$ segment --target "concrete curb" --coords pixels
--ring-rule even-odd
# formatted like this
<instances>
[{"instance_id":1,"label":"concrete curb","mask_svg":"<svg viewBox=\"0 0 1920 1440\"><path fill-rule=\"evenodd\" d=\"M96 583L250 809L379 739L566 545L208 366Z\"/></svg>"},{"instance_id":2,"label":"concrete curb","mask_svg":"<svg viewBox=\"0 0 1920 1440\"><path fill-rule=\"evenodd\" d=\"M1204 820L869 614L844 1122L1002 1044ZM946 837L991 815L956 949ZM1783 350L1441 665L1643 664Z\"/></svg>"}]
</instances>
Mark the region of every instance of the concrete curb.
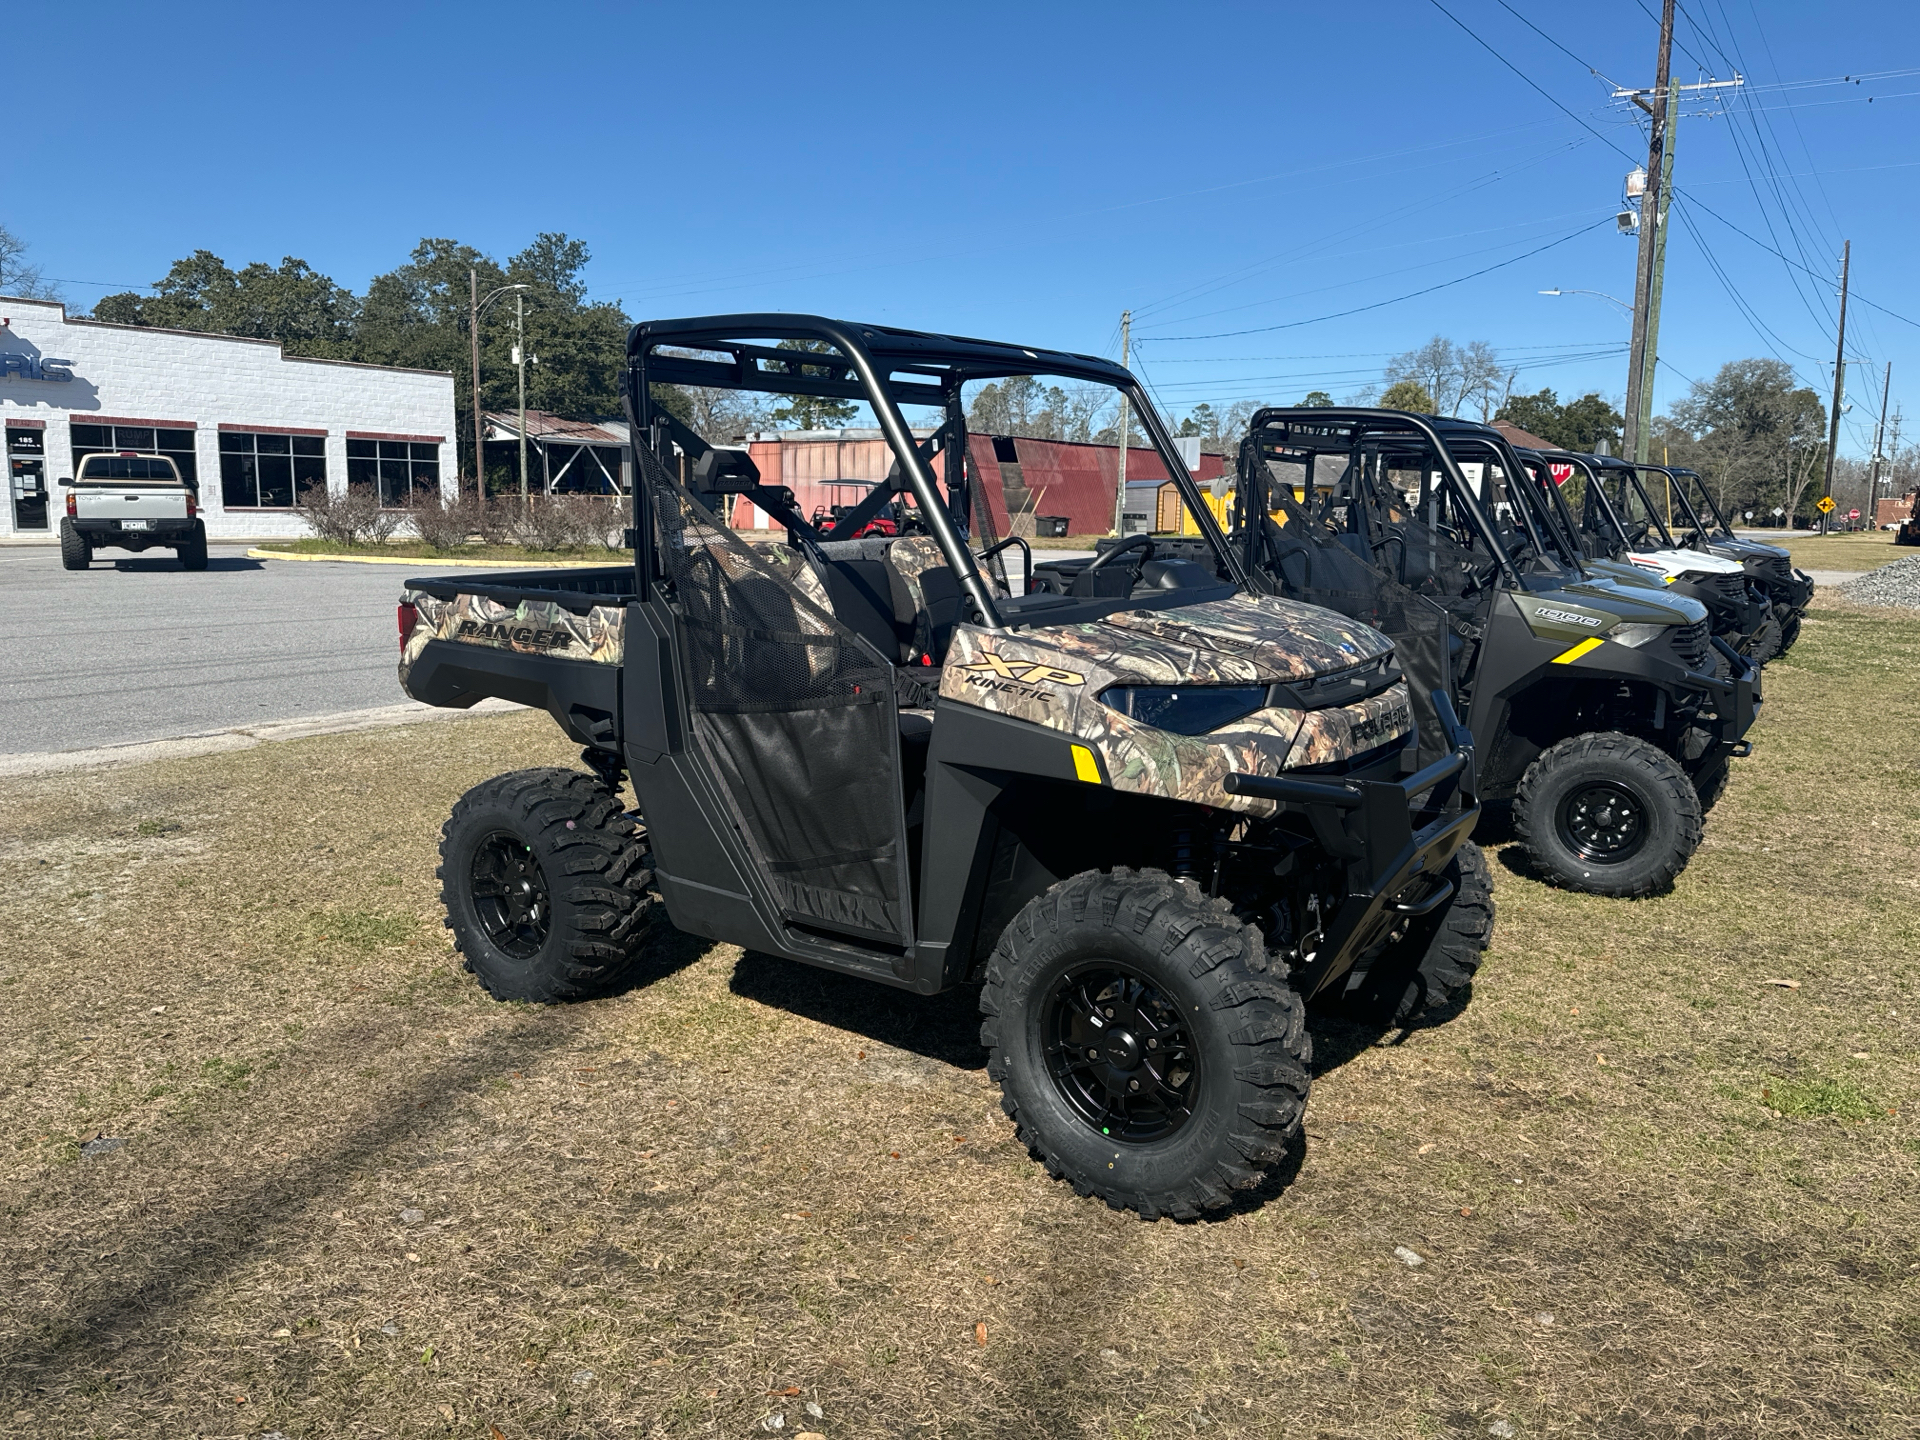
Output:
<instances>
[{"instance_id":1,"label":"concrete curb","mask_svg":"<svg viewBox=\"0 0 1920 1440\"><path fill-rule=\"evenodd\" d=\"M440 708L413 702L278 721L180 737L64 752L46 752L0 755L0 779L54 773L78 769L141 763L250 749L262 744L332 734L360 732L426 722L453 720L475 715L496 715L526 708L491 697L466 710Z\"/></svg>"},{"instance_id":2,"label":"concrete curb","mask_svg":"<svg viewBox=\"0 0 1920 1440\"><path fill-rule=\"evenodd\" d=\"M310 562L406 565L417 569L466 568L542 569L561 568L605 568L610 565L631 564L630 560L614 558L607 561L541 560L531 558L518 560L460 559L424 557L390 557L288 552L251 547L246 553L249 558Z\"/></svg>"}]
</instances>

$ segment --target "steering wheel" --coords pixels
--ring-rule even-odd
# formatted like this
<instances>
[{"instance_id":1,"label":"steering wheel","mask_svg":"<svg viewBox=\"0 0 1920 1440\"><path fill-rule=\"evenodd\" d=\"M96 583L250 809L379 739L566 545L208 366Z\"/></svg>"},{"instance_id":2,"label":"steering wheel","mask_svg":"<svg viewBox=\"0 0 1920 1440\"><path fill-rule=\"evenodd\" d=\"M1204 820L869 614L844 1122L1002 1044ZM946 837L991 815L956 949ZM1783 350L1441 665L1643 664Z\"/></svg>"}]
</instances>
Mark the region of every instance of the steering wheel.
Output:
<instances>
[{"instance_id":1,"label":"steering wheel","mask_svg":"<svg viewBox=\"0 0 1920 1440\"><path fill-rule=\"evenodd\" d=\"M1143 562L1152 558L1153 544L1151 536L1142 534L1129 537L1103 554L1099 555L1080 573L1086 575L1096 572L1121 555L1133 549L1143 549L1147 552L1142 558Z\"/></svg>"},{"instance_id":2,"label":"steering wheel","mask_svg":"<svg viewBox=\"0 0 1920 1440\"><path fill-rule=\"evenodd\" d=\"M1633 525L1628 532L1628 544L1636 543L1647 537L1651 529L1651 521L1640 521Z\"/></svg>"}]
</instances>

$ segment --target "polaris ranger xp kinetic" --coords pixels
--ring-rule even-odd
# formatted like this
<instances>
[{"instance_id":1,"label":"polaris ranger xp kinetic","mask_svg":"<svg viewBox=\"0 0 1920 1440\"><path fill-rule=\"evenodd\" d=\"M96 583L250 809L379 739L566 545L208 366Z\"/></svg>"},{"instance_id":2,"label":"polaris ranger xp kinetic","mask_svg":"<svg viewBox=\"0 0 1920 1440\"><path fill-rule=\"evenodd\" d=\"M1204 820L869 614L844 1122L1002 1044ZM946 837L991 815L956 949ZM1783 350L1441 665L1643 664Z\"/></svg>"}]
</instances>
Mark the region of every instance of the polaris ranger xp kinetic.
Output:
<instances>
[{"instance_id":1,"label":"polaris ranger xp kinetic","mask_svg":"<svg viewBox=\"0 0 1920 1440\"><path fill-rule=\"evenodd\" d=\"M1386 638L1333 612L1246 590L1244 577L1147 399L1127 370L1094 358L790 314L641 323L630 332L626 397L638 458L632 566L408 581L401 604L402 686L415 699L456 707L493 695L544 708L583 749L586 768L525 771L483 782L457 803L440 846L446 919L468 966L495 997L555 1002L600 991L637 957L656 923L922 993L977 983L992 1073L1023 1139L1056 1177L1144 1216L1192 1216L1259 1182L1298 1134L1309 1078L1305 1002L1354 990L1400 1020L1466 985L1492 922L1484 863L1468 839L1477 814L1470 744L1440 695L1423 766L1407 684ZM1033 373L1111 386L1129 398L1210 548L1212 564L1157 563L1133 550L1111 557L1073 594L1010 594L969 545L984 506L971 476L963 386ZM891 445L896 474L823 533L737 449L716 449L663 408L664 386L719 387L864 401ZM927 534L848 540L897 497ZM722 521L745 497L786 542L747 544Z\"/></svg>"}]
</instances>

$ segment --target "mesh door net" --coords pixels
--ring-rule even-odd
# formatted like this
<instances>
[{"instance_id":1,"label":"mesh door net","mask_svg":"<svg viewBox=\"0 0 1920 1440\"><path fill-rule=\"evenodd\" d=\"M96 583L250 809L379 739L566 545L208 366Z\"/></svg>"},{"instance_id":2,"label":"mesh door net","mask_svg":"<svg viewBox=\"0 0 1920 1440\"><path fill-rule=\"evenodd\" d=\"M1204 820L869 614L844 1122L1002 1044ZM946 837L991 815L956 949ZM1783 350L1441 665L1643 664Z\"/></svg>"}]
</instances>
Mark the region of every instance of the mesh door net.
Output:
<instances>
[{"instance_id":1,"label":"mesh door net","mask_svg":"<svg viewBox=\"0 0 1920 1440\"><path fill-rule=\"evenodd\" d=\"M702 756L711 765L786 919L900 945L911 939L898 773L896 709L891 666L730 532L641 445L635 451L647 470L662 563L677 601L693 734Z\"/></svg>"}]
</instances>

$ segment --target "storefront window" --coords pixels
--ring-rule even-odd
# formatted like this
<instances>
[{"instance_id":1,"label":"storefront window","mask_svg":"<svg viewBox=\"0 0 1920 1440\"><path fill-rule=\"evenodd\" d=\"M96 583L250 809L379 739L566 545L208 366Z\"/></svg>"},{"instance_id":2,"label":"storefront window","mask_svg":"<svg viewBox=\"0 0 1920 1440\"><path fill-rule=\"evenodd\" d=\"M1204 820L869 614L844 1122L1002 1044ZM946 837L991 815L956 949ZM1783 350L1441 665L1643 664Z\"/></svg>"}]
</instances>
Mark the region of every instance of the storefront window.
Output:
<instances>
[{"instance_id":1,"label":"storefront window","mask_svg":"<svg viewBox=\"0 0 1920 1440\"><path fill-rule=\"evenodd\" d=\"M365 484L377 488L383 508L408 508L417 494L438 491L440 486L439 444L387 440L349 439L347 445L349 486Z\"/></svg>"},{"instance_id":2,"label":"storefront window","mask_svg":"<svg viewBox=\"0 0 1920 1440\"><path fill-rule=\"evenodd\" d=\"M222 431L220 436L222 497L226 508L290 508L301 501L312 487L326 487L326 467L323 436Z\"/></svg>"},{"instance_id":3,"label":"storefront window","mask_svg":"<svg viewBox=\"0 0 1920 1440\"><path fill-rule=\"evenodd\" d=\"M76 422L70 426L73 463L76 468L85 454L126 450L164 453L173 459L185 483L197 490L198 482L195 452L195 430L183 428L85 424Z\"/></svg>"}]
</instances>

